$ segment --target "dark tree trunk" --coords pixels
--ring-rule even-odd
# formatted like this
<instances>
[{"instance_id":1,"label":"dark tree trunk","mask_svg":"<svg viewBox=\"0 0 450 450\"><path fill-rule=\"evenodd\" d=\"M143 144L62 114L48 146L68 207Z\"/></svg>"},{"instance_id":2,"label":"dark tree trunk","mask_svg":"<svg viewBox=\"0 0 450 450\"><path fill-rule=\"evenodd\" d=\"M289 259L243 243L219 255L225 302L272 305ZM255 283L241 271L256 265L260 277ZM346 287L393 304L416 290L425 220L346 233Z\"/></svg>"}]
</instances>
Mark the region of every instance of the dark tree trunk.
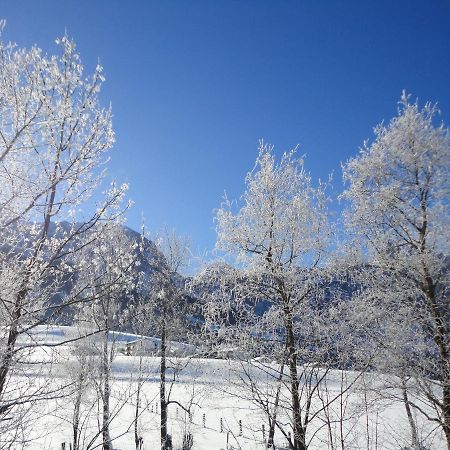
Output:
<instances>
[{"instance_id":1,"label":"dark tree trunk","mask_svg":"<svg viewBox=\"0 0 450 450\"><path fill-rule=\"evenodd\" d=\"M284 372L284 365L285 363L283 359L283 363L281 367L279 376L277 381L279 382L277 389L274 404L273 413L271 418L269 417L270 420L269 425L269 431L268 435L267 448L270 449L275 449L274 438L275 430L277 422L277 415L281 390L281 385Z\"/></svg>"},{"instance_id":2,"label":"dark tree trunk","mask_svg":"<svg viewBox=\"0 0 450 450\"><path fill-rule=\"evenodd\" d=\"M406 380L402 377L402 392L403 400L404 404L411 430L411 448L414 450L420 450L420 446L417 429L412 412L408 397L407 392Z\"/></svg>"},{"instance_id":3,"label":"dark tree trunk","mask_svg":"<svg viewBox=\"0 0 450 450\"><path fill-rule=\"evenodd\" d=\"M307 450L305 439L305 430L302 424L301 412L299 394L299 383L297 369L297 354L294 334L292 313L288 301L289 301L286 297L284 309L286 332L286 344L288 356L288 362L290 375L292 411L293 421L293 450Z\"/></svg>"},{"instance_id":4,"label":"dark tree trunk","mask_svg":"<svg viewBox=\"0 0 450 450\"><path fill-rule=\"evenodd\" d=\"M160 407L161 411L160 420L161 442L161 450L166 450L167 446L167 406L165 389L166 361L166 331L165 316L162 321L161 332L161 346L160 369Z\"/></svg>"},{"instance_id":5,"label":"dark tree trunk","mask_svg":"<svg viewBox=\"0 0 450 450\"><path fill-rule=\"evenodd\" d=\"M78 380L78 389L77 391L74 405L73 422L72 426L73 430L73 450L79 450L79 444L80 446L79 440L80 432L79 428L80 420L80 412L81 404L83 393L84 375L83 371L84 369L82 365L80 372Z\"/></svg>"},{"instance_id":6,"label":"dark tree trunk","mask_svg":"<svg viewBox=\"0 0 450 450\"><path fill-rule=\"evenodd\" d=\"M108 331L105 331L103 346L102 363L103 389L103 406L102 439L103 440L102 445L102 450L112 450L111 445L109 432L110 410L109 406L110 394L110 370L108 346Z\"/></svg>"},{"instance_id":7,"label":"dark tree trunk","mask_svg":"<svg viewBox=\"0 0 450 450\"><path fill-rule=\"evenodd\" d=\"M446 438L448 450L450 450L450 388L449 381L447 378L446 383L447 383L443 388L443 427Z\"/></svg>"},{"instance_id":8,"label":"dark tree trunk","mask_svg":"<svg viewBox=\"0 0 450 450\"><path fill-rule=\"evenodd\" d=\"M11 324L9 328L8 339L3 357L1 362L0 371L0 396L1 398L4 391L6 381L12 362L14 354L15 346L18 335L18 323L21 316L21 310L22 298L25 296L19 294L16 300L16 303L13 311L13 315Z\"/></svg>"},{"instance_id":9,"label":"dark tree trunk","mask_svg":"<svg viewBox=\"0 0 450 450\"><path fill-rule=\"evenodd\" d=\"M140 357L139 362L139 373L140 377L138 383L136 397L135 415L134 428L134 432L135 444L136 450L140 450L141 448L141 437L139 436L138 423L140 411L140 398L142 378L142 357Z\"/></svg>"},{"instance_id":10,"label":"dark tree trunk","mask_svg":"<svg viewBox=\"0 0 450 450\"><path fill-rule=\"evenodd\" d=\"M269 423L269 431L268 435L267 448L270 449L275 449L274 441L274 437L277 418L277 411L279 399L280 390L279 386L277 389L274 408L274 412L272 417L270 418Z\"/></svg>"}]
</instances>

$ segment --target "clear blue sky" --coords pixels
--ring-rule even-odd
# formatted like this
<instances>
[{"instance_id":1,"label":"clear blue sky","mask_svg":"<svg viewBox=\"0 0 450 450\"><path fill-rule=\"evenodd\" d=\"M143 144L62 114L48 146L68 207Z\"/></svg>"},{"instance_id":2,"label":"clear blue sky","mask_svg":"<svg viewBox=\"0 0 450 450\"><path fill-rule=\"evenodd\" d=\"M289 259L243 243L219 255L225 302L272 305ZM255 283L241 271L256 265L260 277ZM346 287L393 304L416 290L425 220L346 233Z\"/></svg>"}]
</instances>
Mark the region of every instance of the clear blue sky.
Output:
<instances>
[{"instance_id":1,"label":"clear blue sky","mask_svg":"<svg viewBox=\"0 0 450 450\"><path fill-rule=\"evenodd\" d=\"M372 127L382 120L388 120L395 114L398 100L403 89L422 100L438 101L443 112L442 119L450 123L450 0L309 1L217 0L143 1L89 0L0 0L0 16L8 20L4 38L28 46L34 43L48 51L55 51L54 39L66 30L76 41L85 66L91 70L99 57L107 77L102 96L105 102L112 101L117 140L110 169L112 176L131 185L129 195L136 202L127 223L138 230L143 212L151 230L170 223L179 232L191 235L195 251L211 250L215 241L213 209L219 206L224 189L234 198L243 192L245 173L252 168L257 152L258 139L262 137L275 145L279 153L300 143L300 153L307 154L306 165L315 178L325 178L334 170L336 191L341 189L340 163L355 154L364 139L372 137Z\"/></svg>"}]
</instances>

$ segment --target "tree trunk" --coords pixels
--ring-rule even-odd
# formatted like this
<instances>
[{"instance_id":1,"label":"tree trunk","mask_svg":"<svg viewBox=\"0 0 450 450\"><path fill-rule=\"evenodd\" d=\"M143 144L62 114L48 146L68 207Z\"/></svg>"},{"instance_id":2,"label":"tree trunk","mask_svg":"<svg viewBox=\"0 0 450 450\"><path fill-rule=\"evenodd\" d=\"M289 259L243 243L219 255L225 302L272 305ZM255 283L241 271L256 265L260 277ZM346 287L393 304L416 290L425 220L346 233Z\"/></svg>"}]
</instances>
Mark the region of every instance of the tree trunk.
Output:
<instances>
[{"instance_id":1,"label":"tree trunk","mask_svg":"<svg viewBox=\"0 0 450 450\"><path fill-rule=\"evenodd\" d=\"M286 300L285 303L284 312L285 316L286 332L288 360L290 374L292 410L293 420L293 450L307 450L305 438L305 430L302 423L299 394L299 385L297 369L297 354L295 346L295 341L293 327L293 322L292 313Z\"/></svg>"},{"instance_id":2,"label":"tree trunk","mask_svg":"<svg viewBox=\"0 0 450 450\"><path fill-rule=\"evenodd\" d=\"M270 419L267 446L268 449L275 449L274 439L275 429L277 422L277 415L278 411L279 401L281 390L281 385L284 372L285 358L285 354L283 357L283 363L280 369L280 374L278 378L278 384L275 398L273 411L272 418Z\"/></svg>"},{"instance_id":3,"label":"tree trunk","mask_svg":"<svg viewBox=\"0 0 450 450\"><path fill-rule=\"evenodd\" d=\"M80 432L79 428L80 418L80 411L83 392L84 376L83 371L84 369L82 365L78 380L78 389L76 395L74 406L73 420L72 424L73 432L73 450L79 450L79 440Z\"/></svg>"},{"instance_id":4,"label":"tree trunk","mask_svg":"<svg viewBox=\"0 0 450 450\"><path fill-rule=\"evenodd\" d=\"M103 411L102 434L102 450L112 450L111 445L109 431L110 411L109 407L110 393L110 369L109 364L108 341L108 331L105 331L104 336L102 359L103 392Z\"/></svg>"},{"instance_id":5,"label":"tree trunk","mask_svg":"<svg viewBox=\"0 0 450 450\"><path fill-rule=\"evenodd\" d=\"M272 417L270 418L269 425L269 431L268 435L267 448L269 449L273 449L275 448L274 441L274 437L277 418L277 412L279 400L280 388L282 387L278 386L276 393L274 408L274 411Z\"/></svg>"},{"instance_id":6,"label":"tree trunk","mask_svg":"<svg viewBox=\"0 0 450 450\"><path fill-rule=\"evenodd\" d=\"M445 384L443 388L443 407L442 405L443 413L443 427L446 438L448 450L450 450L450 389L449 380L445 380Z\"/></svg>"},{"instance_id":7,"label":"tree trunk","mask_svg":"<svg viewBox=\"0 0 450 450\"><path fill-rule=\"evenodd\" d=\"M166 361L166 331L165 316L162 321L161 334L161 346L160 369L160 414L161 449L162 450L166 450L167 446L167 406L165 389Z\"/></svg>"},{"instance_id":8,"label":"tree trunk","mask_svg":"<svg viewBox=\"0 0 450 450\"><path fill-rule=\"evenodd\" d=\"M135 444L136 450L140 450L141 444L140 436L139 435L138 424L140 408L140 397L142 378L142 357L140 357L139 362L139 374L140 376L138 382L136 397L135 417L134 424L134 430Z\"/></svg>"},{"instance_id":9,"label":"tree trunk","mask_svg":"<svg viewBox=\"0 0 450 450\"><path fill-rule=\"evenodd\" d=\"M25 298L27 294L28 290L26 286L29 274L29 269L27 269L21 289L16 296L14 308L12 312L11 323L9 327L8 338L4 355L1 362L0 371L0 397L2 399L8 374L12 364L15 351L15 347L17 339L20 333L19 330L19 322L22 316L22 310ZM6 404L0 407L0 414L6 412L12 405Z\"/></svg>"},{"instance_id":10,"label":"tree trunk","mask_svg":"<svg viewBox=\"0 0 450 450\"><path fill-rule=\"evenodd\" d=\"M269 422L269 431L268 435L267 448L270 449L275 449L274 438L276 424L277 418L276 419L278 405L280 389L279 387L277 390L274 409L274 413L272 417Z\"/></svg>"},{"instance_id":11,"label":"tree trunk","mask_svg":"<svg viewBox=\"0 0 450 450\"><path fill-rule=\"evenodd\" d=\"M408 397L407 392L406 380L402 377L401 381L402 385L402 395L407 415L411 430L411 446L413 450L420 450L420 446L417 429L412 412Z\"/></svg>"},{"instance_id":12,"label":"tree trunk","mask_svg":"<svg viewBox=\"0 0 450 450\"><path fill-rule=\"evenodd\" d=\"M12 323L9 328L8 339L4 355L3 356L0 368L0 397L3 397L4 390L7 376L11 365L14 353L15 348L15 344L18 336L18 322L21 316L21 302L19 296L18 296L15 307L13 311ZM5 408L0 408L0 412L4 412L3 409Z\"/></svg>"}]
</instances>

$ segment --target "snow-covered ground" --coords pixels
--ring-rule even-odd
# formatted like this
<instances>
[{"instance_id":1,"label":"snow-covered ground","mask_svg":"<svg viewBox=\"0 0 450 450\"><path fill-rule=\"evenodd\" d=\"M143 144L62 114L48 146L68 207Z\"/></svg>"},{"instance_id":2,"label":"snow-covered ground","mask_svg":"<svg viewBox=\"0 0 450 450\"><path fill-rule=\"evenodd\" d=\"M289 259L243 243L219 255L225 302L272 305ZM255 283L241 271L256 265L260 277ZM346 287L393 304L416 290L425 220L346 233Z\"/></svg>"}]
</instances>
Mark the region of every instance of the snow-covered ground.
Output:
<instances>
[{"instance_id":1,"label":"snow-covered ground","mask_svg":"<svg viewBox=\"0 0 450 450\"><path fill-rule=\"evenodd\" d=\"M268 363L263 369L234 361L172 357L170 361L167 379L172 399L183 405L191 405L191 419L176 402L169 406L168 429L173 438L174 449L180 449L183 435L188 431L194 436L194 450L216 450L229 448L249 450L265 449L263 427L268 431L268 419L253 399L246 374L250 373L262 396L275 393L275 384L270 374L272 365ZM368 374L361 376L357 373L334 370L326 375L313 399L307 434L311 449L341 448L340 436L345 435L345 449L401 449L409 444L410 430L403 405L395 397L401 394L389 386L391 380L380 375ZM136 408L136 392L139 381L143 381L141 407L137 425L145 450L157 450L159 441L159 358L155 356L128 356L118 352L113 362L111 411L113 416L111 431L115 449L126 450L135 449L134 436L134 416ZM23 371L16 375L17 380L37 386L63 384L74 372L76 363L72 345L48 347L42 345L57 344L76 334L71 327L41 328L35 331L26 341L34 346ZM61 443L71 441L71 420L73 413L73 398L69 396L38 403L30 416L30 427L27 433L29 449L61 449ZM95 401L95 389L93 387L80 408L84 428L82 448L87 448L90 440L99 430L101 404ZM445 449L444 441L438 432L430 436L429 445L431 449ZM433 431L433 425L417 417L420 435L424 437ZM286 440L278 429L275 435L275 442L281 448L286 446ZM126 342L137 340L135 335L121 334L119 341ZM278 418L287 431L289 418L281 412ZM281 392L281 405L288 394L285 387ZM341 410L346 418L341 424L339 420ZM317 377L324 373L318 369ZM117 334L110 339L118 340ZM331 437L335 446L330 445ZM338 396L344 390L344 395Z\"/></svg>"}]
</instances>

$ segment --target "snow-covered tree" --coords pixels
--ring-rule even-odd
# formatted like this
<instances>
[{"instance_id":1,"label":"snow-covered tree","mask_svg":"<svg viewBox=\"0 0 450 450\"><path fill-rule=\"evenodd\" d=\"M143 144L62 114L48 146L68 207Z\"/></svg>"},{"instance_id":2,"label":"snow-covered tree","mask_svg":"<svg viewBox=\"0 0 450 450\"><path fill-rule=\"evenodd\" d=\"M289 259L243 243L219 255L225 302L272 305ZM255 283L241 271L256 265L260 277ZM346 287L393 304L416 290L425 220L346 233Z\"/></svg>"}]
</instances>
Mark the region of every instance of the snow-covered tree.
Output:
<instances>
[{"instance_id":1,"label":"snow-covered tree","mask_svg":"<svg viewBox=\"0 0 450 450\"><path fill-rule=\"evenodd\" d=\"M157 336L160 340L159 352L160 360L160 430L161 450L169 449L168 426L168 406L172 403L176 403L183 409L189 409L170 396L172 388L167 389L167 382L166 378L168 363L173 365L174 373L178 373L174 362L170 362L169 355L170 342L175 338L186 338L188 331L188 321L189 307L185 293L184 280L179 273L188 264L190 255L189 240L186 236L180 236L167 227L155 240L157 251L162 257L156 259L153 252L143 251L144 262L151 268L151 274L142 277L140 284L140 299L136 313L136 319L139 323L139 333Z\"/></svg>"},{"instance_id":2,"label":"snow-covered tree","mask_svg":"<svg viewBox=\"0 0 450 450\"><path fill-rule=\"evenodd\" d=\"M79 450L83 448L87 437L90 421L96 412L95 377L95 373L98 366L99 352L96 350L95 343L96 334L92 334L92 328L81 325L74 327L73 331L69 333L74 340L71 346L67 361L64 362L62 374L70 381L68 390L69 394L62 399L60 409L67 410L67 420L70 424L72 429L72 450Z\"/></svg>"},{"instance_id":3,"label":"snow-covered tree","mask_svg":"<svg viewBox=\"0 0 450 450\"><path fill-rule=\"evenodd\" d=\"M110 425L115 415L111 413L111 407L110 403L112 386L111 373L112 365L116 350L114 332L121 328L127 321L127 309L124 305L129 298L130 291L134 288L133 269L137 260L136 252L138 244L130 241L123 227L119 224L107 223L103 228L101 235L96 241L97 245L93 248L87 248L76 256L84 261L85 269L79 274L77 283L81 284L86 302L90 302L87 309L83 301L77 319L91 326L99 337L98 344L99 363L97 384L102 406L101 434L103 450L112 450L112 444L110 433ZM120 404L114 408L121 408ZM79 266L84 266L82 261ZM91 443L96 441L92 438Z\"/></svg>"},{"instance_id":4,"label":"snow-covered tree","mask_svg":"<svg viewBox=\"0 0 450 450\"><path fill-rule=\"evenodd\" d=\"M407 94L402 94L397 116L386 125L382 124L375 128L375 139L373 143L365 143L358 156L344 164L344 180L348 186L342 197L351 202L346 215L348 225L357 238L362 238L370 265L367 273L363 295L377 316L384 315L384 320L374 321L374 329L379 330L379 323L384 324L381 342L386 350L384 364L398 375L415 379L422 401L408 401L407 406L411 406L441 426L450 449L450 365L449 234L448 200L450 175L450 135L445 125L435 125L436 106L428 103L421 109L417 102L411 103ZM422 402L429 404L427 409Z\"/></svg>"},{"instance_id":5,"label":"snow-covered tree","mask_svg":"<svg viewBox=\"0 0 450 450\"><path fill-rule=\"evenodd\" d=\"M177 281L178 271L184 269L188 262L190 254L189 247L189 242L187 238L177 236L174 231L167 229L163 235L157 240L157 246L164 256L167 263L167 268L166 273L159 273L159 280L160 290L156 295L157 300L156 304L159 311L159 336L161 340L160 355L160 403L161 409L160 414L161 420L160 424L161 436L161 450L169 449L167 428L168 406L173 399L170 399L170 391L166 393L167 349L169 340L174 334L175 327L186 323L187 308L183 304L183 292L184 286L180 286ZM178 330L178 334L182 333L182 328Z\"/></svg>"},{"instance_id":6,"label":"snow-covered tree","mask_svg":"<svg viewBox=\"0 0 450 450\"><path fill-rule=\"evenodd\" d=\"M289 379L290 398L288 404L292 425L291 449L302 450L307 448L306 429L308 422L308 402L302 405L298 363L311 362L312 348L316 339L312 317L308 313L312 303L319 300L321 293L320 266L328 249L330 234L327 209L326 185L321 184L314 189L309 175L304 169L302 160L296 158L294 150L284 154L277 164L272 146L261 142L255 168L246 176L246 190L238 207L226 198L217 213L217 248L230 257L235 257L237 265L235 269L221 266L215 275L220 289L209 289L215 300L207 304L206 315L212 318L210 328L225 318L232 326L227 328L227 333L231 332L245 340L247 349L264 347L281 350L279 360ZM307 342L302 339L302 327L309 328L311 333ZM254 312L261 309L260 316Z\"/></svg>"},{"instance_id":7,"label":"snow-covered tree","mask_svg":"<svg viewBox=\"0 0 450 450\"><path fill-rule=\"evenodd\" d=\"M16 406L40 398L50 398L51 387L33 395L23 395L23 390L17 388L12 373L18 370L29 349L19 337L28 335L37 325L58 321L68 305L78 302L82 297L75 294L68 296L62 294L69 289L77 271L73 255L83 248L94 245L98 235L94 231L98 223L121 214L119 207L125 189L113 187L99 199L93 213L81 212L82 205L92 196L103 177L102 165L107 161L106 153L114 143L110 108L102 108L99 104L98 95L104 79L101 66L97 66L91 76L85 76L74 42L66 36L56 41L60 49L58 55L47 56L37 47L26 49L0 42L0 307L0 314L2 318L0 360L0 434L5 414L10 420Z\"/></svg>"}]
</instances>

